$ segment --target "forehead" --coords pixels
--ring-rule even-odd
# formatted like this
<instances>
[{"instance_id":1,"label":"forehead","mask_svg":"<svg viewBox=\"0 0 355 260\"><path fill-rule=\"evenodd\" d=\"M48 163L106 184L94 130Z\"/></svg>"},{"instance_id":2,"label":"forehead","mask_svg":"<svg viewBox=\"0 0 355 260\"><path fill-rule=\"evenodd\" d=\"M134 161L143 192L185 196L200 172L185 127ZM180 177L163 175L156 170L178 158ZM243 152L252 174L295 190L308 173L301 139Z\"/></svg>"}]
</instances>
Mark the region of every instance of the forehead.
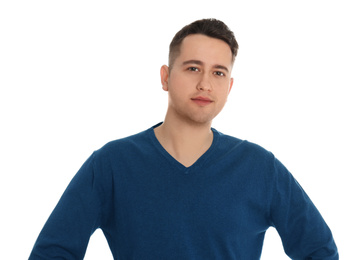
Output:
<instances>
[{"instance_id":1,"label":"forehead","mask_svg":"<svg viewBox=\"0 0 355 260\"><path fill-rule=\"evenodd\" d=\"M180 49L180 55L176 58L183 62L187 59L192 59L199 60L203 61L207 63L221 63L225 65L232 65L232 53L230 48L228 44L222 40L210 37L200 34L193 34L186 37L182 42Z\"/></svg>"}]
</instances>

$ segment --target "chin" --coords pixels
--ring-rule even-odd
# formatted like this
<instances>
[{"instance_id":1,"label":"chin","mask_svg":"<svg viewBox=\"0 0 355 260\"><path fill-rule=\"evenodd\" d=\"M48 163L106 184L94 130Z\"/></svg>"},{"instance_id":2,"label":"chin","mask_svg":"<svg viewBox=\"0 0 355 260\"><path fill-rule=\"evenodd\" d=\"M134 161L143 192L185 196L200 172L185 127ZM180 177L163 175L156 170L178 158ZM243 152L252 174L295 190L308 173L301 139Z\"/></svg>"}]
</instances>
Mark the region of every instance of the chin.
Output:
<instances>
[{"instance_id":1,"label":"chin","mask_svg":"<svg viewBox=\"0 0 355 260\"><path fill-rule=\"evenodd\" d=\"M190 120L191 122L196 124L198 125L202 125L211 124L213 119L214 119L215 116L207 115L199 115L201 116L196 115L192 115L190 118Z\"/></svg>"},{"instance_id":2,"label":"chin","mask_svg":"<svg viewBox=\"0 0 355 260\"><path fill-rule=\"evenodd\" d=\"M193 110L187 111L179 110L181 111L176 111L178 116L179 118L180 116L180 120L184 121L189 124L194 125L200 125L198 126L207 125L211 125L212 121L218 114L216 111L208 111L210 112L204 111L199 111Z\"/></svg>"}]
</instances>

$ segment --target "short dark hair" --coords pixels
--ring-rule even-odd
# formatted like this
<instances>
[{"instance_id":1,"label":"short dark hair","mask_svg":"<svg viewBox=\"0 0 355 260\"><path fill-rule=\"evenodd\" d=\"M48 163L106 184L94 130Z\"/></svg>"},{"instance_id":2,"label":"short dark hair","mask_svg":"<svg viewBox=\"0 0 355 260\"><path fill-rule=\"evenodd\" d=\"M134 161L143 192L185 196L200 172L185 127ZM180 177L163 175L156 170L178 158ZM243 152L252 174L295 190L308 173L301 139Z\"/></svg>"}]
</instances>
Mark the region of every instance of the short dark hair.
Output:
<instances>
[{"instance_id":1,"label":"short dark hair","mask_svg":"<svg viewBox=\"0 0 355 260\"><path fill-rule=\"evenodd\" d=\"M238 44L235 38L234 34L222 21L215 19L202 19L194 22L184 27L178 32L176 34L172 40L170 44L169 53L169 65L171 68L176 58L180 53L180 47L182 42L188 35L195 34L200 34L215 38L222 40L228 44L231 50L232 54L232 62L234 62L236 56L238 51Z\"/></svg>"}]
</instances>

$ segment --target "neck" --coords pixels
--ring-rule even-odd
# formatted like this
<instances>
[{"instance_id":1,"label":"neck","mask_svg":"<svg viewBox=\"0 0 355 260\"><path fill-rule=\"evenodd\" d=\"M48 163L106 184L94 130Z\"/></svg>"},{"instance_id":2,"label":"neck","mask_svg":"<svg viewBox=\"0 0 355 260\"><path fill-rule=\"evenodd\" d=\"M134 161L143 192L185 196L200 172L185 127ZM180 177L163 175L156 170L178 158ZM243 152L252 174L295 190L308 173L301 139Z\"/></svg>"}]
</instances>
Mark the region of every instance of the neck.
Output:
<instances>
[{"instance_id":1,"label":"neck","mask_svg":"<svg viewBox=\"0 0 355 260\"><path fill-rule=\"evenodd\" d=\"M206 152L211 145L213 140L213 134L211 130L211 122L206 123L202 124L194 123L186 123L170 121L167 117L163 124L155 129L155 133L157 138L166 151L171 154L174 158L187 167L192 165L202 154Z\"/></svg>"}]
</instances>

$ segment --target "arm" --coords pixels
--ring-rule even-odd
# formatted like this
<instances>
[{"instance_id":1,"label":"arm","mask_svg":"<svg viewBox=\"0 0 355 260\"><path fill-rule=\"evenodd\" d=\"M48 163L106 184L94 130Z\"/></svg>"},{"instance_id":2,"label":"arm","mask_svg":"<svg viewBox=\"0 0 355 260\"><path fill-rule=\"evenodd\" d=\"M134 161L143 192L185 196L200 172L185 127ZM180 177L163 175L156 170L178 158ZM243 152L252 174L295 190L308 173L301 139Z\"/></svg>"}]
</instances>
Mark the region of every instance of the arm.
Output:
<instances>
[{"instance_id":1,"label":"arm","mask_svg":"<svg viewBox=\"0 0 355 260\"><path fill-rule=\"evenodd\" d=\"M280 236L286 253L289 257L296 260L307 259L338 260L339 258L336 246L330 230L320 214L310 199L298 183L282 164L275 158L274 167L275 171L272 203L270 212L272 221Z\"/></svg>"},{"instance_id":2,"label":"arm","mask_svg":"<svg viewBox=\"0 0 355 260\"><path fill-rule=\"evenodd\" d=\"M53 211L42 230L35 244L29 259L83 259L91 234L100 226L101 218L101 207L102 205L100 195L100 179L94 168L94 153L84 164L72 180L62 196L59 202Z\"/></svg>"}]
</instances>

